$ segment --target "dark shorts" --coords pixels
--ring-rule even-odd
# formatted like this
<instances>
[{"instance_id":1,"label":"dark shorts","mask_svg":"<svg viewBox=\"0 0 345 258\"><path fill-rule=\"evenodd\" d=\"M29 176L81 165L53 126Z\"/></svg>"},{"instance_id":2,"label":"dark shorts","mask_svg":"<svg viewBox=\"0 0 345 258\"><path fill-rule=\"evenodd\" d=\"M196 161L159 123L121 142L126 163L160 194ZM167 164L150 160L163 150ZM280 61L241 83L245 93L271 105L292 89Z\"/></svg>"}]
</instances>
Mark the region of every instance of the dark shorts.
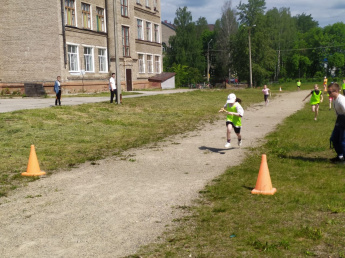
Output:
<instances>
[{"instance_id":1,"label":"dark shorts","mask_svg":"<svg viewBox=\"0 0 345 258\"><path fill-rule=\"evenodd\" d=\"M228 126L228 124L231 124L234 129L235 133L238 133L236 134L240 133L241 129L241 127L235 127L232 122L228 121L226 121L226 126Z\"/></svg>"},{"instance_id":2,"label":"dark shorts","mask_svg":"<svg viewBox=\"0 0 345 258\"><path fill-rule=\"evenodd\" d=\"M264 95L264 101L266 102L269 96L270 95Z\"/></svg>"}]
</instances>

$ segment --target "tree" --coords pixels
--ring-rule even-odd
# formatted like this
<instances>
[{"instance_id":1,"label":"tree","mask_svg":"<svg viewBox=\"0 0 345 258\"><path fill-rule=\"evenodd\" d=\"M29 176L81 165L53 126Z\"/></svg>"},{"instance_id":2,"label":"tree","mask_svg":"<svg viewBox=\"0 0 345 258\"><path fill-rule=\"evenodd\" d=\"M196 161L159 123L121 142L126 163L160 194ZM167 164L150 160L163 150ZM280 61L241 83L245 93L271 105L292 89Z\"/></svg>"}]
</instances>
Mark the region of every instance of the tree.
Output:
<instances>
[{"instance_id":1,"label":"tree","mask_svg":"<svg viewBox=\"0 0 345 258\"><path fill-rule=\"evenodd\" d=\"M239 20L241 24L245 24L248 26L252 26L256 24L259 17L259 16L264 14L264 10L266 9L266 5L265 0L248 0L248 4L243 4L241 1L238 7L237 5Z\"/></svg>"},{"instance_id":2,"label":"tree","mask_svg":"<svg viewBox=\"0 0 345 258\"><path fill-rule=\"evenodd\" d=\"M202 52L202 44L201 39L198 39L196 31L196 27L194 22L192 22L192 17L191 13L187 10L188 7L178 8L176 12L176 16L174 20L174 24L176 28L176 35L169 38L169 42L171 47L167 53L164 64L171 68L174 64L178 64L190 67L193 67L198 69L201 74L204 70L205 66L205 59Z\"/></svg>"},{"instance_id":3,"label":"tree","mask_svg":"<svg viewBox=\"0 0 345 258\"><path fill-rule=\"evenodd\" d=\"M230 39L232 35L235 35L238 29L238 24L236 20L236 11L231 7L232 3L231 1L225 1L222 10L222 15L221 19L217 20L215 26L215 33L216 43L214 46L216 52L213 52L216 59L216 75L222 78L227 77L232 78L231 71L231 54L230 50L231 46Z\"/></svg>"},{"instance_id":4,"label":"tree","mask_svg":"<svg viewBox=\"0 0 345 258\"><path fill-rule=\"evenodd\" d=\"M307 15L304 13L300 14L302 15L296 15L295 18L297 26L298 31L301 33L305 33L314 28L318 27L318 22L313 20L312 16L311 15Z\"/></svg>"}]
</instances>

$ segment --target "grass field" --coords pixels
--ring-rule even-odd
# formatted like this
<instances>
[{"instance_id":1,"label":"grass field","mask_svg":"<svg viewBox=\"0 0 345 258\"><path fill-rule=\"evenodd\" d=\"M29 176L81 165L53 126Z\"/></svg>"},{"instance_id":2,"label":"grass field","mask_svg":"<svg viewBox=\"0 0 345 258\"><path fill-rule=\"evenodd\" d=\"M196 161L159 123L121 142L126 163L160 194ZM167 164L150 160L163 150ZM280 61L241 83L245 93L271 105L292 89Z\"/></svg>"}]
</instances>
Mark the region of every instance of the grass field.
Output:
<instances>
[{"instance_id":1,"label":"grass field","mask_svg":"<svg viewBox=\"0 0 345 258\"><path fill-rule=\"evenodd\" d=\"M225 174L216 179L200 193L201 197L193 207L181 207L188 211L188 215L176 222L179 226L175 230L167 232L162 238L160 244L154 244L144 247L138 254L144 257L309 257L345 257L345 190L344 165L338 165L330 164L328 159L336 155L329 147L329 139L335 120L334 110L329 110L327 97L321 106L318 121L314 121L310 105L306 105L304 109L288 118L275 132L270 134L265 145L251 150L251 155L239 166L228 169ZM253 195L249 192L255 185L263 152L266 153L273 187L277 188L277 192L274 196Z\"/></svg>"},{"instance_id":2,"label":"grass field","mask_svg":"<svg viewBox=\"0 0 345 258\"><path fill-rule=\"evenodd\" d=\"M136 256L151 257L304 257L308 256L323 257L345 257L345 234L344 227L345 203L345 183L343 166L330 164L327 159L335 155L329 148L329 138L335 119L334 111L329 111L327 99L322 103L318 121L314 121L309 105L299 112L288 118L276 131L267 137L267 142L264 146L251 150L251 154L241 166L231 168L200 192L201 197L193 207L180 207L188 211L188 216L176 221L179 225L176 229L165 234L160 244L153 244L143 248ZM19 176L26 168L31 144L35 144L41 169L49 173L58 173L58 169L68 169L86 161L92 161L113 155L120 155L123 150L163 139L167 136L195 129L195 124L201 125L219 118L217 112L224 103L229 90L206 90L188 93L129 99L124 99L124 105L116 106L102 103L43 109L19 111L0 114L0 144L3 154L0 158L0 195L6 196L10 191L34 179ZM262 153L266 153L273 186L277 188L277 193L272 196L251 195L250 191L255 185ZM252 103L262 101L261 89L236 90L237 95L242 99L245 108ZM296 89L296 84L292 83L282 85L283 92ZM279 90L279 85L269 86L273 91L273 97ZM313 84L302 84L302 89L312 89Z\"/></svg>"}]
</instances>

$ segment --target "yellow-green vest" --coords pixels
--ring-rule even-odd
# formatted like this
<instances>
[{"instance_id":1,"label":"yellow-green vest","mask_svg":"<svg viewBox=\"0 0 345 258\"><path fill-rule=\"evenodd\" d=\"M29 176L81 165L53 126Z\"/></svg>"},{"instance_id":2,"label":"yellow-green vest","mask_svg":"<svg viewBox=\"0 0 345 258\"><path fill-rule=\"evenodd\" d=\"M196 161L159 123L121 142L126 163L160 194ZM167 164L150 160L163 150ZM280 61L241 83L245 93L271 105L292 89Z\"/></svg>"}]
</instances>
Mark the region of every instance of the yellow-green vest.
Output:
<instances>
[{"instance_id":1,"label":"yellow-green vest","mask_svg":"<svg viewBox=\"0 0 345 258\"><path fill-rule=\"evenodd\" d=\"M316 94L315 89L312 93L311 97L310 102L311 105L315 105L320 103L320 100L322 92L319 90L319 94Z\"/></svg>"},{"instance_id":2,"label":"yellow-green vest","mask_svg":"<svg viewBox=\"0 0 345 258\"><path fill-rule=\"evenodd\" d=\"M231 123L236 127L240 127L241 125L241 117L239 116L231 115L227 115L227 121L233 122ZM235 104L230 107L229 104L227 104L226 109L228 112L238 113L237 112L236 106L238 105L237 101Z\"/></svg>"}]
</instances>

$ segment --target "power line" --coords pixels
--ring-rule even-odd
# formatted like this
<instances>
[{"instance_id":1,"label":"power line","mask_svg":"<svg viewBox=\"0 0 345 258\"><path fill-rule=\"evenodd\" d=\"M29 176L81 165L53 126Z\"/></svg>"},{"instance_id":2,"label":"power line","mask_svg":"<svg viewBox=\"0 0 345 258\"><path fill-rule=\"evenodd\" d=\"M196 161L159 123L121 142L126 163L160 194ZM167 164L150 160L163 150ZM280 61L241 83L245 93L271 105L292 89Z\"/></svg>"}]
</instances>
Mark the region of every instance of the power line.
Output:
<instances>
[{"instance_id":1,"label":"power line","mask_svg":"<svg viewBox=\"0 0 345 258\"><path fill-rule=\"evenodd\" d=\"M335 46L333 46L320 47L310 48L293 49L275 50L278 51L299 51L306 50L321 49L332 48L336 48L345 46L345 44L341 45Z\"/></svg>"}]
</instances>

